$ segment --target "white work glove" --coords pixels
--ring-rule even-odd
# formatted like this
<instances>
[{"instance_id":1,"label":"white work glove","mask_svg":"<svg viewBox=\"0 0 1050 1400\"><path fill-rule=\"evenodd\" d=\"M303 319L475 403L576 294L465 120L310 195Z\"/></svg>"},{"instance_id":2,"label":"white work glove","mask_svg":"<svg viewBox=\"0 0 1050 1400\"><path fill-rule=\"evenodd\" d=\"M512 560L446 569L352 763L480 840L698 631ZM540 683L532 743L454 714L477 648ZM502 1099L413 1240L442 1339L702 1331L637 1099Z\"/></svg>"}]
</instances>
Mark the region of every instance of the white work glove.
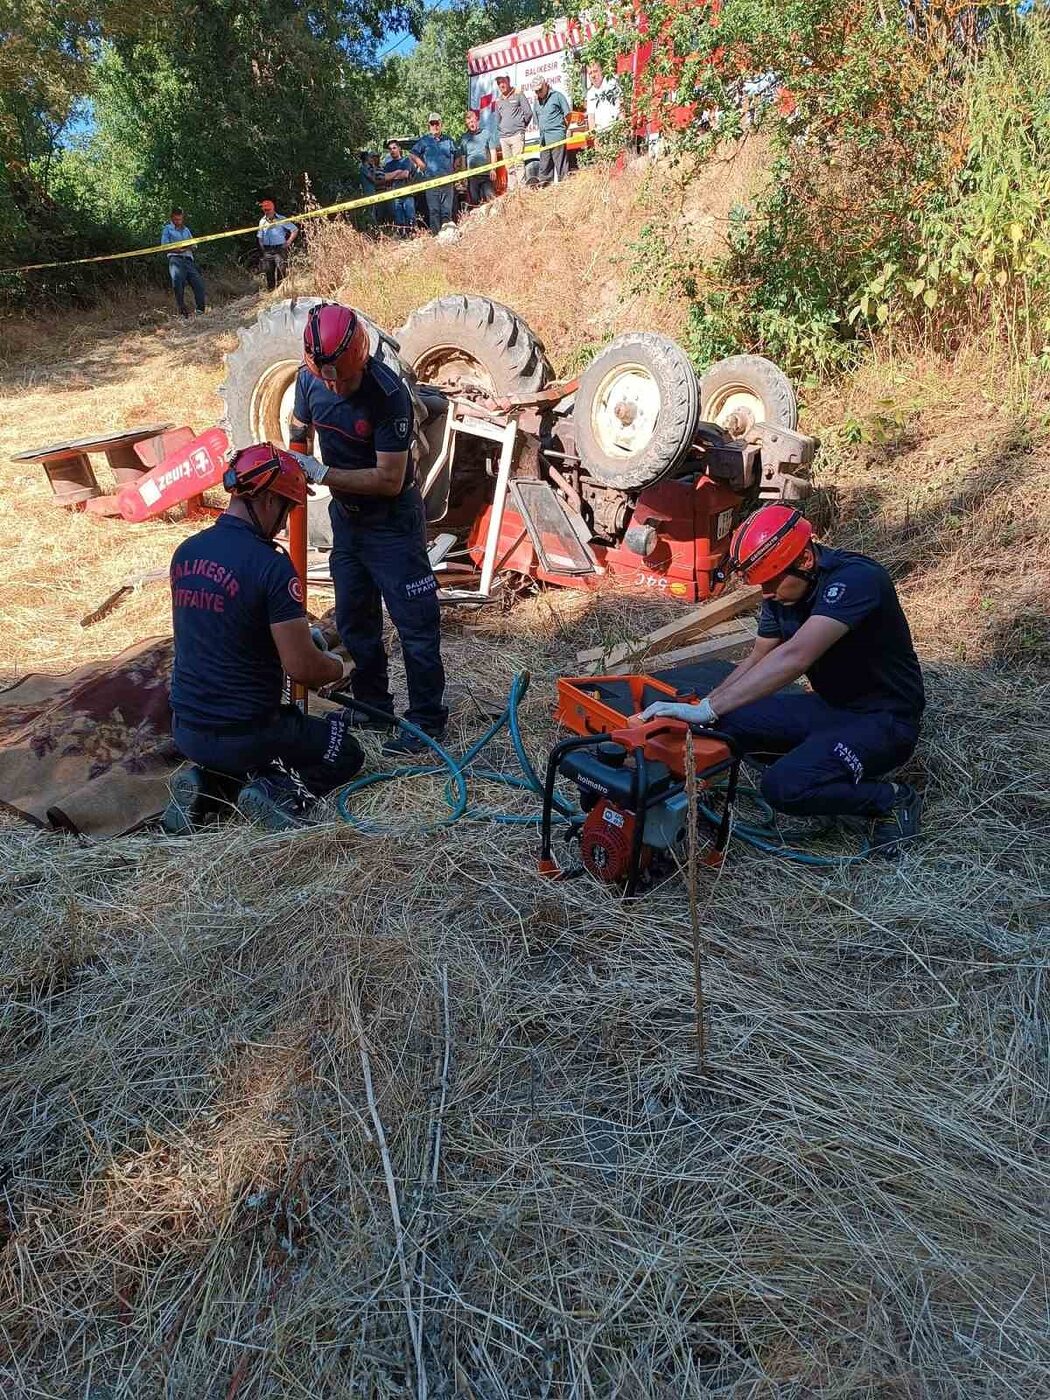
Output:
<instances>
[{"instance_id":1,"label":"white work glove","mask_svg":"<svg viewBox=\"0 0 1050 1400\"><path fill-rule=\"evenodd\" d=\"M328 472L328 467L312 455L289 450L291 454L300 464L308 480L315 484L322 484Z\"/></svg>"},{"instance_id":2,"label":"white work glove","mask_svg":"<svg viewBox=\"0 0 1050 1400\"><path fill-rule=\"evenodd\" d=\"M700 726L708 726L716 724L718 717L709 701L705 698L696 703L656 702L650 705L636 717L636 722L643 723L656 718L670 718L683 721L691 725Z\"/></svg>"}]
</instances>

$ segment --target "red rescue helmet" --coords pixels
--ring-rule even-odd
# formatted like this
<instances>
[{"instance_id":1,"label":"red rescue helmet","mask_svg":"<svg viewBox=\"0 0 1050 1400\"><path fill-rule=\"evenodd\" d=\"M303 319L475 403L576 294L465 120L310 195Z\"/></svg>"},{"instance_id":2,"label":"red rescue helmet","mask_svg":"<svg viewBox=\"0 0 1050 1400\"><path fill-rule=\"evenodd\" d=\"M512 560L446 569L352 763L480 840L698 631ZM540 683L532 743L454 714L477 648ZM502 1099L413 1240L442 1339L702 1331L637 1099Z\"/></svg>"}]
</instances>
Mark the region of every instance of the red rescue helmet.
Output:
<instances>
[{"instance_id":1,"label":"red rescue helmet","mask_svg":"<svg viewBox=\"0 0 1050 1400\"><path fill-rule=\"evenodd\" d=\"M310 309L304 334L304 356L306 365L310 372L321 379L338 382L352 379L364 369L370 354L369 337L365 326L354 310L339 304L322 302Z\"/></svg>"},{"instance_id":2,"label":"red rescue helmet","mask_svg":"<svg viewBox=\"0 0 1050 1400\"><path fill-rule=\"evenodd\" d=\"M269 443L260 443L238 451L231 459L223 475L223 486L232 496L253 497L264 491L271 491L298 506L305 506L308 493L307 478L299 461L290 453Z\"/></svg>"},{"instance_id":3,"label":"red rescue helmet","mask_svg":"<svg viewBox=\"0 0 1050 1400\"><path fill-rule=\"evenodd\" d=\"M770 581L797 564L813 537L813 528L797 508L780 504L771 504L759 508L747 517L734 532L730 546L728 562L728 570L740 573L748 584L762 584Z\"/></svg>"}]
</instances>

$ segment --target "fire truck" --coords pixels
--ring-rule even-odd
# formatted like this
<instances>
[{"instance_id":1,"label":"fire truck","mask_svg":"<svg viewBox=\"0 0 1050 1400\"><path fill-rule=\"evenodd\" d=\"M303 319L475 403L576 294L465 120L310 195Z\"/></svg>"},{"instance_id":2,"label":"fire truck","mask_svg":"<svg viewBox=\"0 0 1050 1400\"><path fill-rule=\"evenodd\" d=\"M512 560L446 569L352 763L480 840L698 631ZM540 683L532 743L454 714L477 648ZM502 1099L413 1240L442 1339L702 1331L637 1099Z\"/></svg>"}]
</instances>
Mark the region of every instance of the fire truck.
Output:
<instances>
[{"instance_id":1,"label":"fire truck","mask_svg":"<svg viewBox=\"0 0 1050 1400\"><path fill-rule=\"evenodd\" d=\"M496 75L508 74L512 87L522 90L531 97L532 84L538 77L545 77L551 86L564 94L573 110L570 117L568 151L577 152L589 143L584 113L574 104L573 64L579 65L579 49L596 31L588 21L558 18L549 25L539 24L510 35L500 37L468 50L468 105L483 113L497 100ZM538 149L538 133L534 122L526 134L526 154Z\"/></svg>"}]
</instances>

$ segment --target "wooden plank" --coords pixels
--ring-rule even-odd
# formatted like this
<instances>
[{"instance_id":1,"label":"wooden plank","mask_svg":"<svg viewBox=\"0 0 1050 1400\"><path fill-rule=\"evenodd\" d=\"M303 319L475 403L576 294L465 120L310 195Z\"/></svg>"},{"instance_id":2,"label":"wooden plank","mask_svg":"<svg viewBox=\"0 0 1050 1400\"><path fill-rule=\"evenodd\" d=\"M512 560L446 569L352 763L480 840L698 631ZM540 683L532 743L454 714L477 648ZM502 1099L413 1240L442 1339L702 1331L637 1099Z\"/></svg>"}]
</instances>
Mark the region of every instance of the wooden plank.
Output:
<instances>
[{"instance_id":1,"label":"wooden plank","mask_svg":"<svg viewBox=\"0 0 1050 1400\"><path fill-rule=\"evenodd\" d=\"M686 643L706 633L718 624L729 621L756 605L761 600L761 588L756 586L736 589L707 601L676 620L656 629L640 640L626 642L605 652L604 656L592 665L597 673L612 673L625 666L629 667L644 657L668 650L675 642Z\"/></svg>"},{"instance_id":2,"label":"wooden plank","mask_svg":"<svg viewBox=\"0 0 1050 1400\"><path fill-rule=\"evenodd\" d=\"M754 641L757 632L754 626L741 626L714 638L666 653L662 654L657 658L659 665L654 668L662 671L681 664L688 664L702 660L713 660L725 658L743 646L750 646Z\"/></svg>"},{"instance_id":3,"label":"wooden plank","mask_svg":"<svg viewBox=\"0 0 1050 1400\"><path fill-rule=\"evenodd\" d=\"M594 647L578 654L577 659L581 664L581 674L595 674L601 672L607 651L601 647ZM703 635L705 639L718 638L731 633L736 634L743 625L751 625L737 620L732 620L727 622L716 624L705 631ZM640 646L642 642L636 641L634 646ZM609 648L610 654L616 648Z\"/></svg>"}]
</instances>

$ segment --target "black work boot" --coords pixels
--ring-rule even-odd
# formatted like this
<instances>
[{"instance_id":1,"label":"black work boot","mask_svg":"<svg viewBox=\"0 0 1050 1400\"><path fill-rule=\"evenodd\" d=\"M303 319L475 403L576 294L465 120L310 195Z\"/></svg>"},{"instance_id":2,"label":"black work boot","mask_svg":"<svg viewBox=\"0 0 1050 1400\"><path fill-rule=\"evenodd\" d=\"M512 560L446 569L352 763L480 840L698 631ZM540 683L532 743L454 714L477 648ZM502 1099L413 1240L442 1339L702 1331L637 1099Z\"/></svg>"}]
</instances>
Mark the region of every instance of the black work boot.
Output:
<instances>
[{"instance_id":1,"label":"black work boot","mask_svg":"<svg viewBox=\"0 0 1050 1400\"><path fill-rule=\"evenodd\" d=\"M381 754L386 757L403 757L428 756L436 759L437 757L433 749L420 738L406 730L402 730L382 744ZM443 730L430 736L439 744L443 741L446 731Z\"/></svg>"},{"instance_id":2,"label":"black work boot","mask_svg":"<svg viewBox=\"0 0 1050 1400\"><path fill-rule=\"evenodd\" d=\"M381 733L387 733L394 729L397 723L395 715L391 712L388 717L381 718L377 715L367 713L355 704L343 706L343 712L346 717L346 721L350 728Z\"/></svg>"},{"instance_id":3,"label":"black work boot","mask_svg":"<svg viewBox=\"0 0 1050 1400\"><path fill-rule=\"evenodd\" d=\"M872 825L870 843L870 853L874 856L886 859L896 859L913 843L919 831L922 802L921 796L911 785L898 783L893 806L888 814L875 820Z\"/></svg>"},{"instance_id":4,"label":"black work boot","mask_svg":"<svg viewBox=\"0 0 1050 1400\"><path fill-rule=\"evenodd\" d=\"M310 815L315 800L302 783L289 773L274 770L254 779L243 787L237 799L237 808L246 819L268 831L277 832L302 828L313 824Z\"/></svg>"},{"instance_id":5,"label":"black work boot","mask_svg":"<svg viewBox=\"0 0 1050 1400\"><path fill-rule=\"evenodd\" d=\"M169 802L161 819L162 830L169 836L188 835L200 828L207 818L217 816L231 808L241 784L239 780L204 768L195 764L188 764L177 770L169 782Z\"/></svg>"}]
</instances>

